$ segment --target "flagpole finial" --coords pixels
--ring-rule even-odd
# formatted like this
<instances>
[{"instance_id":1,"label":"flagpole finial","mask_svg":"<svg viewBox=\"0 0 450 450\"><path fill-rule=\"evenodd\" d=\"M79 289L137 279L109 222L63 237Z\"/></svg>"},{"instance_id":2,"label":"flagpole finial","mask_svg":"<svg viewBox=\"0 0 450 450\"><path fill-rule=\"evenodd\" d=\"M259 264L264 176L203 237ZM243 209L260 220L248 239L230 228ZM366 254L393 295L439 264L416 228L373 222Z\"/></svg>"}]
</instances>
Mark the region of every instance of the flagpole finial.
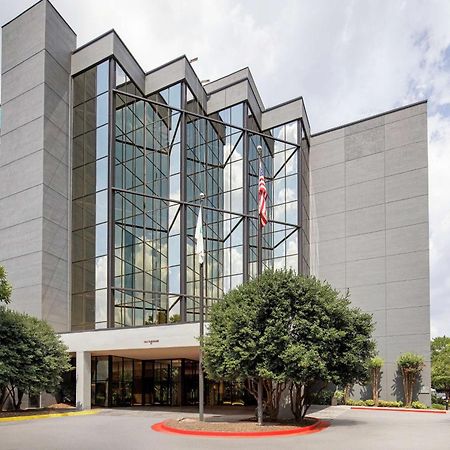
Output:
<instances>
[{"instance_id":1,"label":"flagpole finial","mask_svg":"<svg viewBox=\"0 0 450 450\"><path fill-rule=\"evenodd\" d=\"M263 150L261 145L258 145L257 147L257 151L260 158L262 155L262 150Z\"/></svg>"},{"instance_id":2,"label":"flagpole finial","mask_svg":"<svg viewBox=\"0 0 450 450\"><path fill-rule=\"evenodd\" d=\"M203 200L205 196L205 195L202 191L200 194L200 199Z\"/></svg>"}]
</instances>

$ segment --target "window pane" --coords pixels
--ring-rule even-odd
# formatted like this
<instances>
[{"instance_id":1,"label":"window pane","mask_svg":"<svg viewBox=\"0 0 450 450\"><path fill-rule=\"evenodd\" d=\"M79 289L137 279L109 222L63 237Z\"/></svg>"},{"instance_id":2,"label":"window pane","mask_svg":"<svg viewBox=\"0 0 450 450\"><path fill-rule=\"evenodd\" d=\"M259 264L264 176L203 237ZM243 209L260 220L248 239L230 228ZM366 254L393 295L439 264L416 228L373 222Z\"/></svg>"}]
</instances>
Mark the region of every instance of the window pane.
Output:
<instances>
[{"instance_id":1,"label":"window pane","mask_svg":"<svg viewBox=\"0 0 450 450\"><path fill-rule=\"evenodd\" d=\"M102 289L107 287L107 256L103 256L103 257L96 258L96 266L95 271L96 269L95 280L96 278L95 285L96 289Z\"/></svg>"},{"instance_id":2,"label":"window pane","mask_svg":"<svg viewBox=\"0 0 450 450\"><path fill-rule=\"evenodd\" d=\"M96 226L96 228L95 249L96 249L95 255L98 256L105 255L107 252L107 223Z\"/></svg>"},{"instance_id":3,"label":"window pane","mask_svg":"<svg viewBox=\"0 0 450 450\"><path fill-rule=\"evenodd\" d=\"M108 128L106 125L101 127L96 130L96 159L99 159L108 155Z\"/></svg>"},{"instance_id":4,"label":"window pane","mask_svg":"<svg viewBox=\"0 0 450 450\"><path fill-rule=\"evenodd\" d=\"M108 200L107 196L107 192L105 189L104 191L98 192L96 195L96 211L95 213L96 219L95 219L97 224L104 222L107 220L107 204Z\"/></svg>"},{"instance_id":5,"label":"window pane","mask_svg":"<svg viewBox=\"0 0 450 450\"><path fill-rule=\"evenodd\" d=\"M97 89L96 91L97 95L102 93L108 90L109 70L109 61L105 61L105 62L97 66Z\"/></svg>"},{"instance_id":6,"label":"window pane","mask_svg":"<svg viewBox=\"0 0 450 450\"><path fill-rule=\"evenodd\" d=\"M97 161L96 166L96 191L99 191L107 188L108 184L108 158L104 158L102 159Z\"/></svg>"},{"instance_id":7,"label":"window pane","mask_svg":"<svg viewBox=\"0 0 450 450\"><path fill-rule=\"evenodd\" d=\"M107 123L108 121L108 95L109 94L105 93L96 98L96 126L98 127Z\"/></svg>"}]
</instances>

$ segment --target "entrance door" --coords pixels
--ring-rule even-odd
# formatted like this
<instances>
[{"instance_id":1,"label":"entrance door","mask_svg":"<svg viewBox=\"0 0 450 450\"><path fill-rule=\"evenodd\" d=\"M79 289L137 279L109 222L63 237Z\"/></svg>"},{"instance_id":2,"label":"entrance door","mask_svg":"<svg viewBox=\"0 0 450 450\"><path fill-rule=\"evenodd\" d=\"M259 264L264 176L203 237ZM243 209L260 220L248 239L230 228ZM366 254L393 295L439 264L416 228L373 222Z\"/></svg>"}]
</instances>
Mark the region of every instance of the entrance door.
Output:
<instances>
[{"instance_id":1,"label":"entrance door","mask_svg":"<svg viewBox=\"0 0 450 450\"><path fill-rule=\"evenodd\" d=\"M171 372L170 361L154 361L154 405L171 405L171 393L170 384Z\"/></svg>"}]
</instances>

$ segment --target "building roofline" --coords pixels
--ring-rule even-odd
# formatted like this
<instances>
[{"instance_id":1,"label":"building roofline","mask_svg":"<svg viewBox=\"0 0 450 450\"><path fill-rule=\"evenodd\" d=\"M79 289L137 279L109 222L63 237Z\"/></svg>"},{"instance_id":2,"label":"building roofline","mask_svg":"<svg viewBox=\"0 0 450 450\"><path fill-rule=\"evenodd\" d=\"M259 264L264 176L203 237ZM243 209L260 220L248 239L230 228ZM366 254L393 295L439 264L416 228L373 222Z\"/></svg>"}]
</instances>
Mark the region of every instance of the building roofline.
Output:
<instances>
[{"instance_id":1,"label":"building roofline","mask_svg":"<svg viewBox=\"0 0 450 450\"><path fill-rule=\"evenodd\" d=\"M149 75L170 65L183 59L186 59L188 62L186 55L181 55L169 61L164 63L161 65L146 72L145 71L145 76Z\"/></svg>"},{"instance_id":2,"label":"building roofline","mask_svg":"<svg viewBox=\"0 0 450 450\"><path fill-rule=\"evenodd\" d=\"M40 3L43 2L50 4L53 9L57 14L69 28L74 34L76 37L77 35L76 33L70 25L61 14L55 7L51 2L50 0L39 0L21 13L7 22L1 26L2 28L6 26L18 18L26 13Z\"/></svg>"},{"instance_id":3,"label":"building roofline","mask_svg":"<svg viewBox=\"0 0 450 450\"><path fill-rule=\"evenodd\" d=\"M122 44L133 60L137 65L144 75L146 74L142 68L142 67L124 42L120 36L115 30L114 27L91 40L81 46L76 48L71 54L75 54L87 47L102 39L110 34L113 34L120 42Z\"/></svg>"},{"instance_id":4,"label":"building roofline","mask_svg":"<svg viewBox=\"0 0 450 450\"><path fill-rule=\"evenodd\" d=\"M210 81L204 85L205 87L208 86L208 85L216 82L229 77L233 75L246 69L250 72L250 68L248 66L244 66L246 67L241 68L230 73L226 75L224 75L216 79ZM211 92L216 92L217 90L213 91Z\"/></svg>"},{"instance_id":5,"label":"building roofline","mask_svg":"<svg viewBox=\"0 0 450 450\"><path fill-rule=\"evenodd\" d=\"M350 122L334 127L312 134L311 133L311 137L314 137L343 128L357 124L362 122L376 118L389 114L406 109L423 104L429 102L426 98L425 100L418 101L410 104L399 107L389 110L354 121Z\"/></svg>"}]
</instances>

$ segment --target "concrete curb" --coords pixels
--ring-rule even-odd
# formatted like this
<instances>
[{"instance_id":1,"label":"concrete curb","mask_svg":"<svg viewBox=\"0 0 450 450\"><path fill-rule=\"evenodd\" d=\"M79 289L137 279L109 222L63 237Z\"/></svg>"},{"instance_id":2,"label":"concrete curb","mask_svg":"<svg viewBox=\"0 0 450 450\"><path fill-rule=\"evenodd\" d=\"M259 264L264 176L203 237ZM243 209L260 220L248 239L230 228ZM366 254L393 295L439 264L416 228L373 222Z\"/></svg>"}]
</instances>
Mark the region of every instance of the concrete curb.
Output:
<instances>
[{"instance_id":1,"label":"concrete curb","mask_svg":"<svg viewBox=\"0 0 450 450\"><path fill-rule=\"evenodd\" d=\"M356 407L351 407L352 410L356 410L377 411L384 411L407 412L418 413L439 414L445 414L448 412L444 410L419 409L400 408L380 407L360 407L354 406Z\"/></svg>"},{"instance_id":2,"label":"concrete curb","mask_svg":"<svg viewBox=\"0 0 450 450\"><path fill-rule=\"evenodd\" d=\"M191 430L185 430L169 426L164 422L160 422L155 424L151 427L154 431L175 434L191 436L202 437L240 438L256 438L265 437L284 436L306 434L317 433L327 428L331 424L327 421L312 418L317 421L311 425L288 430L275 430L264 432L239 432L217 431Z\"/></svg>"},{"instance_id":3,"label":"concrete curb","mask_svg":"<svg viewBox=\"0 0 450 450\"><path fill-rule=\"evenodd\" d=\"M100 412L100 410L87 410L85 411L78 411L62 413L53 413L37 415L20 416L4 417L0 418L0 422L20 421L27 420L41 419L61 417L72 416L76 416L91 415L96 414Z\"/></svg>"}]
</instances>

